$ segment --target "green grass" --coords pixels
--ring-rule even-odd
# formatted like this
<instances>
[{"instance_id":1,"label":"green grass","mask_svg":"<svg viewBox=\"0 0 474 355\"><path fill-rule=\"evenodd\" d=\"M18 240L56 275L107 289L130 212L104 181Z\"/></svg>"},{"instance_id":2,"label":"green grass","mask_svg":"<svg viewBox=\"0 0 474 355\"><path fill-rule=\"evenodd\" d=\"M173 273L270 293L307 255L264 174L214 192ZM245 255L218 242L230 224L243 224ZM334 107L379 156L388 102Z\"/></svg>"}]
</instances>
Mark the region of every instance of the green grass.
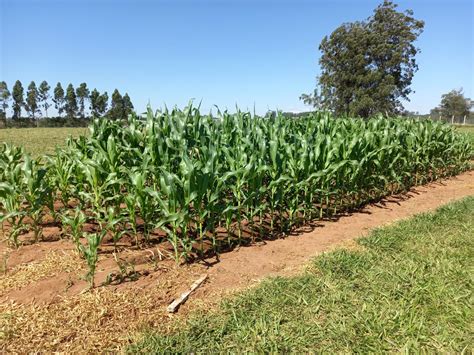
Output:
<instances>
[{"instance_id":1,"label":"green grass","mask_svg":"<svg viewBox=\"0 0 474 355\"><path fill-rule=\"evenodd\" d=\"M392 226L377 230L368 237L358 240L362 250L340 250L322 255L314 260L313 267L303 276L291 278L276 278L266 281L257 288L225 301L218 311L196 313L184 324L176 323L168 335L148 332L139 344L132 347L128 351L185 353L204 352L329 352L435 352L452 353L472 350L474 343L472 302L474 247L474 196L446 206L433 213L420 215Z\"/></svg>"},{"instance_id":2,"label":"green grass","mask_svg":"<svg viewBox=\"0 0 474 355\"><path fill-rule=\"evenodd\" d=\"M27 152L34 156L38 156L45 153L52 153L57 145L64 145L67 137L71 135L71 136L75 137L86 134L88 132L87 128L78 127L80 128L65 127L63 128L24 128L0 129L0 143L5 142L19 146L23 146Z\"/></svg>"},{"instance_id":3,"label":"green grass","mask_svg":"<svg viewBox=\"0 0 474 355\"><path fill-rule=\"evenodd\" d=\"M456 127L458 131L464 133L469 136L472 143L473 145L474 143L474 125L466 126L461 125L457 125Z\"/></svg>"}]
</instances>

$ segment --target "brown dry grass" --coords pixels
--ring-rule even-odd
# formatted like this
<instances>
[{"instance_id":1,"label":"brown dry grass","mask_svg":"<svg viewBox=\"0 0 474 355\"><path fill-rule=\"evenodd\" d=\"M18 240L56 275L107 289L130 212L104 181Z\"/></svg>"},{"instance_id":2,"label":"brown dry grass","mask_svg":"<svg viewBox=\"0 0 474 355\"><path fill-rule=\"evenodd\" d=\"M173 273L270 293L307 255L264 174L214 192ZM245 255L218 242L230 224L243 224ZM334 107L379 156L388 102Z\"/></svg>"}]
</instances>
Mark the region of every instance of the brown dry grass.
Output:
<instances>
[{"instance_id":1,"label":"brown dry grass","mask_svg":"<svg viewBox=\"0 0 474 355\"><path fill-rule=\"evenodd\" d=\"M13 269L7 271L4 275L0 276L0 297L4 296L8 292L15 289L20 289L30 284L44 279L53 277L62 272L72 273L73 272L82 272L84 269L83 264L78 255L72 251L50 251L45 258L36 262L25 264L16 265Z\"/></svg>"},{"instance_id":2,"label":"brown dry grass","mask_svg":"<svg viewBox=\"0 0 474 355\"><path fill-rule=\"evenodd\" d=\"M49 352L60 351L97 353L95 352L119 351L133 339L134 335L146 329L150 328L166 330L170 320L186 316L187 308L183 309L178 315L171 315L166 312L166 305L179 293L177 288L188 286L196 276L189 273L186 281L186 272L177 268L170 271L170 275L162 283L158 282L145 288L136 287L119 289L108 287L102 287L70 297L63 297L59 300L49 304L4 302L0 304L0 350L7 352L33 352L39 350ZM190 300L191 307L196 310L204 306L203 301ZM172 281L177 278L183 279L183 285L176 286Z\"/></svg>"}]
</instances>

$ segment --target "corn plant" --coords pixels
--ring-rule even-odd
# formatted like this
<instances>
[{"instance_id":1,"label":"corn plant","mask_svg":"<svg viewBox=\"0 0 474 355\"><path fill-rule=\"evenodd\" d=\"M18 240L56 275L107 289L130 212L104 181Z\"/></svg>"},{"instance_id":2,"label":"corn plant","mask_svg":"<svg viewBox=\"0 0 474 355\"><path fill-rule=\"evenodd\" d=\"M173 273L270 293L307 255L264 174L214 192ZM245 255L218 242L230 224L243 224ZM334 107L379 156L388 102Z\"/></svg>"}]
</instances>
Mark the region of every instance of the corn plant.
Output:
<instances>
[{"instance_id":1,"label":"corn plant","mask_svg":"<svg viewBox=\"0 0 474 355\"><path fill-rule=\"evenodd\" d=\"M16 248L20 245L19 236L23 231L27 230L26 225L22 222L27 215L26 213L22 208L22 201L23 201L21 192L13 185L6 182L0 182L0 198L2 209L0 216L0 222L2 226L2 234L5 236L4 222L8 222L9 226L9 231L7 235L8 244Z\"/></svg>"},{"instance_id":2,"label":"corn plant","mask_svg":"<svg viewBox=\"0 0 474 355\"><path fill-rule=\"evenodd\" d=\"M82 216L66 211L74 206L83 211L91 222L99 224L96 237L111 233L115 246L124 233L134 235L136 245L151 243L150 236L165 232L176 260L188 259L196 253L204 255L205 245L211 244L215 252L245 242L248 237L286 234L310 221L329 218L392 194L407 191L414 186L458 173L469 168L473 150L467 139L445 124L428 120L376 117L366 120L354 118L335 118L327 113L312 113L296 119L289 119L280 114L268 117L260 117L239 111L234 114L217 110L217 115L203 115L191 104L183 110L176 109L152 111L150 107L143 116L131 115L126 122L97 119L91 123L89 136L69 140L66 147L57 151L46 163L28 162L22 151L6 145L0 146L0 201L3 219L13 225L12 244L18 243L18 236L24 228L24 214L35 214L32 228L39 228L44 210L39 206L48 207L54 213L54 198L61 200L65 208L59 211L64 225L80 224ZM94 255L94 244L91 238L89 255ZM31 166L31 174L25 166Z\"/></svg>"},{"instance_id":3,"label":"corn plant","mask_svg":"<svg viewBox=\"0 0 474 355\"><path fill-rule=\"evenodd\" d=\"M102 229L106 231L111 233L114 246L114 250L117 251L117 244L126 232L124 228L125 219L123 215L121 215L119 209L113 207L109 207L105 210L98 211L97 215L97 219L100 223Z\"/></svg>"},{"instance_id":4,"label":"corn plant","mask_svg":"<svg viewBox=\"0 0 474 355\"><path fill-rule=\"evenodd\" d=\"M57 148L55 156L48 156L48 166L50 170L50 182L55 191L59 192L59 198L65 208L67 208L76 185L75 182L74 170L75 166L75 161L69 158L67 154L67 151Z\"/></svg>"},{"instance_id":5,"label":"corn plant","mask_svg":"<svg viewBox=\"0 0 474 355\"><path fill-rule=\"evenodd\" d=\"M67 228L66 235L69 235L72 239L75 245L78 252L81 253L80 243L80 239L83 234L83 227L86 221L86 217L84 213L80 209L76 208L73 214L67 212L61 215L61 219L62 225Z\"/></svg>"},{"instance_id":6,"label":"corn plant","mask_svg":"<svg viewBox=\"0 0 474 355\"><path fill-rule=\"evenodd\" d=\"M87 241L87 245L79 244L79 248L82 255L85 259L87 263L89 269L85 276L86 281L88 281L90 288L94 288L95 283L94 281L95 273L99 255L99 247L105 235L106 231L104 230L97 233L91 233L85 235Z\"/></svg>"},{"instance_id":7,"label":"corn plant","mask_svg":"<svg viewBox=\"0 0 474 355\"><path fill-rule=\"evenodd\" d=\"M22 169L24 199L28 205L27 212L32 221L31 226L34 232L35 240L36 241L41 238L42 232L41 224L44 213L45 206L52 206L51 189L46 178L47 170L41 167L38 161L32 159L26 154ZM50 207L50 210L54 217L54 208Z\"/></svg>"}]
</instances>

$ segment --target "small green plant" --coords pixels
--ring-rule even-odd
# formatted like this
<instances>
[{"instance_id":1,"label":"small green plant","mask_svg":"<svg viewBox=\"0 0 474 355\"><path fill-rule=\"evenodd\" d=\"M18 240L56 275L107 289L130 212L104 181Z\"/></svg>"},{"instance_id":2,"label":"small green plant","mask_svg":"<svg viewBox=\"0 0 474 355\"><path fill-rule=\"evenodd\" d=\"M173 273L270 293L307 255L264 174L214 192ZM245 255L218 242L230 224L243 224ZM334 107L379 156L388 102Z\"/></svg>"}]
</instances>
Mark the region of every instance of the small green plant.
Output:
<instances>
[{"instance_id":1,"label":"small green plant","mask_svg":"<svg viewBox=\"0 0 474 355\"><path fill-rule=\"evenodd\" d=\"M133 262L129 262L126 260L119 258L115 252L113 254L114 259L119 269L119 273L110 273L107 277L104 283L105 285L109 285L113 283L118 284L127 281L135 281L139 279L140 273L135 270L135 266Z\"/></svg>"},{"instance_id":2,"label":"small green plant","mask_svg":"<svg viewBox=\"0 0 474 355\"><path fill-rule=\"evenodd\" d=\"M81 252L80 245L81 244L80 239L82 236L82 230L84 225L86 221L86 217L84 213L79 209L77 207L71 217L71 212L61 215L61 221L63 225L67 227L66 235L71 237L76 247L76 249L79 253Z\"/></svg>"},{"instance_id":3,"label":"small green plant","mask_svg":"<svg viewBox=\"0 0 474 355\"><path fill-rule=\"evenodd\" d=\"M41 224L44 213L44 207L50 205L49 201L52 201L51 196L51 189L46 178L47 170L41 167L40 162L32 159L26 154L24 158L24 163L22 167L23 188L23 197L28 206L26 209L28 215L32 222L31 227L34 231L35 241L38 241L42 235L42 229ZM50 209L52 214L54 214L54 208Z\"/></svg>"},{"instance_id":4,"label":"small green plant","mask_svg":"<svg viewBox=\"0 0 474 355\"><path fill-rule=\"evenodd\" d=\"M0 183L0 200L3 208L0 212L0 222L2 226L2 234L7 237L8 244L13 247L17 248L20 244L19 237L23 231L27 230L23 221L27 214L21 209L22 199L21 195L16 188L7 182ZM8 222L8 234L5 230L4 222Z\"/></svg>"},{"instance_id":5,"label":"small green plant","mask_svg":"<svg viewBox=\"0 0 474 355\"><path fill-rule=\"evenodd\" d=\"M88 281L90 288L94 288L95 283L94 282L95 273L98 260L99 247L106 233L102 232L100 233L96 233L86 234L87 245L79 244L79 248L83 257L86 261L89 269L85 277L86 281Z\"/></svg>"},{"instance_id":6,"label":"small green plant","mask_svg":"<svg viewBox=\"0 0 474 355\"><path fill-rule=\"evenodd\" d=\"M105 229L106 231L111 233L114 246L114 251L117 252L117 243L123 236L126 232L124 226L125 218L120 214L120 210L115 207L110 207L105 210L101 211L100 216L97 217L101 224L101 228Z\"/></svg>"},{"instance_id":7,"label":"small green plant","mask_svg":"<svg viewBox=\"0 0 474 355\"><path fill-rule=\"evenodd\" d=\"M74 175L74 169L75 165L73 160L72 160L67 156L67 152L61 149L57 148L55 156L48 156L48 165L51 171L51 184L56 190L60 192L59 198L62 203L64 208L68 207L69 202L72 191L74 191L75 182Z\"/></svg>"}]
</instances>

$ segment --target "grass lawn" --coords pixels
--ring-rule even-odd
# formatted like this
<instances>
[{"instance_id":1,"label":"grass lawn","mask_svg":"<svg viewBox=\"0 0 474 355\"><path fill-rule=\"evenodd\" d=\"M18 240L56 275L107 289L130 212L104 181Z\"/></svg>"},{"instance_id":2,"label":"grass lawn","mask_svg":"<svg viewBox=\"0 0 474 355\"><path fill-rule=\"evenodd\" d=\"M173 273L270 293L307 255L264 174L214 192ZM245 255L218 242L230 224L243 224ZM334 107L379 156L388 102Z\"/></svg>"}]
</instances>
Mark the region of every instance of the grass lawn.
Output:
<instances>
[{"instance_id":1,"label":"grass lawn","mask_svg":"<svg viewBox=\"0 0 474 355\"><path fill-rule=\"evenodd\" d=\"M71 127L66 127L62 128L22 128L0 129L0 143L5 142L19 146L23 146L27 152L34 156L38 156L45 153L52 153L57 145L64 145L67 137L70 136L76 137L87 133L89 129L81 127L77 128Z\"/></svg>"},{"instance_id":2,"label":"grass lawn","mask_svg":"<svg viewBox=\"0 0 474 355\"><path fill-rule=\"evenodd\" d=\"M463 200L446 206L433 213L420 215L392 226L377 230L369 236L358 241L360 248L336 250L316 258L307 272L301 277L270 279L259 286L236 297L226 300L218 310L196 313L185 323L176 323L168 334L148 332L140 343L130 348L130 351L167 353L224 352L353 352L427 352L458 353L472 350L474 345L472 296L473 286L474 238L474 195Z\"/></svg>"}]
</instances>

